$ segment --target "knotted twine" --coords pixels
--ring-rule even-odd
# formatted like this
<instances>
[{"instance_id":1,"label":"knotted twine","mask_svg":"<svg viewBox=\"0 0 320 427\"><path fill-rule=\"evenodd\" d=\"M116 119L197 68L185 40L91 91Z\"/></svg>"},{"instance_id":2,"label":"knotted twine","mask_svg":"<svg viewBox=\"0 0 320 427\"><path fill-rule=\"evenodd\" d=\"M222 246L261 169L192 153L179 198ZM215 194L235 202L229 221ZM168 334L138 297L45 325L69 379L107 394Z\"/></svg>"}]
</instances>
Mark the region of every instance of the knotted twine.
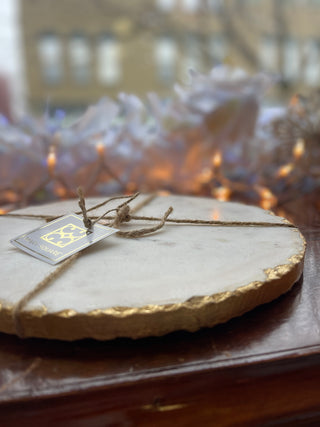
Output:
<instances>
[{"instance_id":1,"label":"knotted twine","mask_svg":"<svg viewBox=\"0 0 320 427\"><path fill-rule=\"evenodd\" d=\"M127 231L119 230L116 235L125 238L139 238L153 233L159 230L168 222L178 224L189 224L237 227L241 226L250 227L288 227L297 228L289 222L280 223L262 222L221 221L213 220L183 219L172 219L168 218L173 211L172 206L167 210L162 218L150 216L138 216L132 214L152 201L157 196L153 193L133 208L129 207L129 203L138 197L139 193L137 193L132 196L118 196L110 198L86 210L84 195L81 187L78 190L80 212L75 212L78 214L82 213L84 226L89 230L97 223L103 220L112 222L105 224L111 227L118 227L125 222L129 222L133 219L147 221L160 221L154 226ZM47 287L65 270L79 257L82 251L79 251L65 260L53 271L42 280L15 305L13 312L13 319L16 334L21 338L25 337L24 330L21 321L21 315L26 304L36 295ZM88 212L104 206L110 202L119 199L128 199L115 208L108 210L100 216L88 216ZM58 216L26 214L9 214L5 216L36 218L49 221L58 218ZM110 212L115 212L115 215L110 216Z\"/></svg>"},{"instance_id":2,"label":"knotted twine","mask_svg":"<svg viewBox=\"0 0 320 427\"><path fill-rule=\"evenodd\" d=\"M107 211L99 217L98 217L93 220L88 217L87 212L90 211L86 209L84 196L81 188L78 189L79 200L78 204L82 211L84 226L89 230L98 222L105 218L108 213L115 211L116 214L112 222L107 226L116 228L125 222L129 222L132 218L131 212L138 210L154 199L155 195L152 195L139 204L133 209L130 208L129 203L135 199L139 194L138 192L132 196L126 201L118 206L119 207ZM138 238L155 232L161 229L164 225L168 217L172 212L174 208L170 207L169 208L160 220L159 224L152 227L143 228L129 231L125 231L119 230L117 233L118 236L128 238ZM126 195L109 199L105 202L107 203L118 198L128 197ZM90 210L103 206L104 203L92 207ZM159 218L155 218L153 219L159 220Z\"/></svg>"}]
</instances>

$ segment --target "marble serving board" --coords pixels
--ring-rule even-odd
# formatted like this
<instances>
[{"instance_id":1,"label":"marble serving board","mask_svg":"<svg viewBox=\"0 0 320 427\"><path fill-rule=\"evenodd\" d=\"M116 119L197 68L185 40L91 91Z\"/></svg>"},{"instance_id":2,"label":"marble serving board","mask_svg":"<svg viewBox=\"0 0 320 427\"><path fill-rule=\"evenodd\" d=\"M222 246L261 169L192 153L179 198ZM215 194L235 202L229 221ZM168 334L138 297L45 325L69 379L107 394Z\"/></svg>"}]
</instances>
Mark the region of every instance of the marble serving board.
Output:
<instances>
[{"instance_id":1,"label":"marble serving board","mask_svg":"<svg viewBox=\"0 0 320 427\"><path fill-rule=\"evenodd\" d=\"M33 297L23 309L21 320L25 336L72 340L90 337L103 340L118 337L138 338L153 335L162 335L178 329L194 331L202 327L215 325L240 315L260 304L271 301L291 288L301 275L306 244L300 233L285 220L259 208L236 203L219 202L213 199L177 196L158 196L149 203L137 211L136 215L161 217L170 205L174 210L170 218L183 218L225 221L266 222L276 226L226 226L167 223L160 231L145 237L130 239L122 238L115 234L83 251L79 258L75 261L45 289ZM15 305L41 281L57 267L49 265L21 251L10 244L10 239L44 224L45 220L31 217L27 215L49 215L56 216L78 211L77 199L23 209L15 212L18 216L0 216L1 242L1 263L2 285L0 289L0 331L16 334L13 312ZM132 220L130 224L122 225L121 229L141 228L154 223ZM104 199L87 199L88 209ZM134 208L147 196L142 195L130 204ZM95 216L104 212L105 207L89 213ZM116 207L122 201L113 201L108 208Z\"/></svg>"}]
</instances>

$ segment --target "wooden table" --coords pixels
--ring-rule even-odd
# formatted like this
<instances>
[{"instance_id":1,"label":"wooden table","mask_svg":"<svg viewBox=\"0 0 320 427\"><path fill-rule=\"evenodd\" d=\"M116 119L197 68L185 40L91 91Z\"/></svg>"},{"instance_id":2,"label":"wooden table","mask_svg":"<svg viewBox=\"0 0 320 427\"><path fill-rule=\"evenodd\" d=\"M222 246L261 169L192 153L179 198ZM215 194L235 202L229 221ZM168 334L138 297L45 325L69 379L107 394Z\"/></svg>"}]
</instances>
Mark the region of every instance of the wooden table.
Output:
<instances>
[{"instance_id":1,"label":"wooden table","mask_svg":"<svg viewBox=\"0 0 320 427\"><path fill-rule=\"evenodd\" d=\"M120 339L109 342L98 342L91 340L69 343L36 339L23 340L0 333L0 426L6 426L114 426L174 426L283 425L320 425L320 243L319 194L301 198L284 206L286 213L301 229L308 242L304 275L288 294L241 317L214 328L193 333L177 332L161 338L150 338L136 341Z\"/></svg>"}]
</instances>

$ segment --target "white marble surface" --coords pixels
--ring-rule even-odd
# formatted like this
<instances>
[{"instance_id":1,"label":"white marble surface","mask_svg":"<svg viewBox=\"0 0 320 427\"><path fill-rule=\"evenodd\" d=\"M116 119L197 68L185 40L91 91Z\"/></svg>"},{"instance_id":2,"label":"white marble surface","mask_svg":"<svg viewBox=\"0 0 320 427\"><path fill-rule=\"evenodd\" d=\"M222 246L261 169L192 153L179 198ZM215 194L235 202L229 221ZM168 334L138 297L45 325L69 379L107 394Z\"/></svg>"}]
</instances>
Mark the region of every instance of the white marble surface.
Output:
<instances>
[{"instance_id":1,"label":"white marble surface","mask_svg":"<svg viewBox=\"0 0 320 427\"><path fill-rule=\"evenodd\" d=\"M266 277L264 270L287 263L289 258L303 250L303 242L297 230L287 227L222 227L167 224L162 230L150 236L137 239L124 239L114 235L84 251L82 255L58 278L47 288L31 300L25 309L45 307L51 312L72 309L83 313L96 309L103 309L115 306L137 307L152 304L162 304L182 302L193 296L209 295L225 291L231 291L255 281L263 281ZM10 305L15 304L40 281L55 268L22 252L10 244L8 240L43 224L43 220L24 218L0 217L1 242L0 247L2 284L0 288L0 301ZM170 204L175 208L172 217L211 219L219 213L221 220L284 222L281 218L273 216L261 209L234 203L224 203L209 199L173 196L159 197L141 210L138 214L161 216ZM78 209L76 201L70 201L25 209L24 213L51 214L64 214ZM146 225L138 222L130 226L136 228ZM99 200L95 199L87 202L88 207Z\"/></svg>"}]
</instances>

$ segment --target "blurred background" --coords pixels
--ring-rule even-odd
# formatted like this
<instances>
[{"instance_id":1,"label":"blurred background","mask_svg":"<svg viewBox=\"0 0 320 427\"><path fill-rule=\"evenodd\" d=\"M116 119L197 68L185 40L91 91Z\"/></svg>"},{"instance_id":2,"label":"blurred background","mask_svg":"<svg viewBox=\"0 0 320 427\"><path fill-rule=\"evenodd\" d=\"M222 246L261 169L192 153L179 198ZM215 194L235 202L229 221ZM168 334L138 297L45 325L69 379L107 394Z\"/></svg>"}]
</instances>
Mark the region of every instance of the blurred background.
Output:
<instances>
[{"instance_id":1,"label":"blurred background","mask_svg":"<svg viewBox=\"0 0 320 427\"><path fill-rule=\"evenodd\" d=\"M210 196L223 200L240 200L270 209L320 188L320 0L0 0L0 214L18 207L51 199L75 197L77 187L82 186L86 195L105 195L138 191L155 191Z\"/></svg>"},{"instance_id":2,"label":"blurred background","mask_svg":"<svg viewBox=\"0 0 320 427\"><path fill-rule=\"evenodd\" d=\"M320 31L319 21L320 1L315 0L111 0L0 0L0 112L8 117L21 112L42 113L48 100L52 108L61 108L70 113L78 113L105 95L115 98L119 92L134 93L143 99L148 91L157 92L163 99L171 95L175 82L187 82L189 68L206 73L215 65L223 63L243 68L250 72L265 70L275 75L278 83L268 98L270 103L284 104L292 94L319 86L320 58L319 53Z\"/></svg>"}]
</instances>

